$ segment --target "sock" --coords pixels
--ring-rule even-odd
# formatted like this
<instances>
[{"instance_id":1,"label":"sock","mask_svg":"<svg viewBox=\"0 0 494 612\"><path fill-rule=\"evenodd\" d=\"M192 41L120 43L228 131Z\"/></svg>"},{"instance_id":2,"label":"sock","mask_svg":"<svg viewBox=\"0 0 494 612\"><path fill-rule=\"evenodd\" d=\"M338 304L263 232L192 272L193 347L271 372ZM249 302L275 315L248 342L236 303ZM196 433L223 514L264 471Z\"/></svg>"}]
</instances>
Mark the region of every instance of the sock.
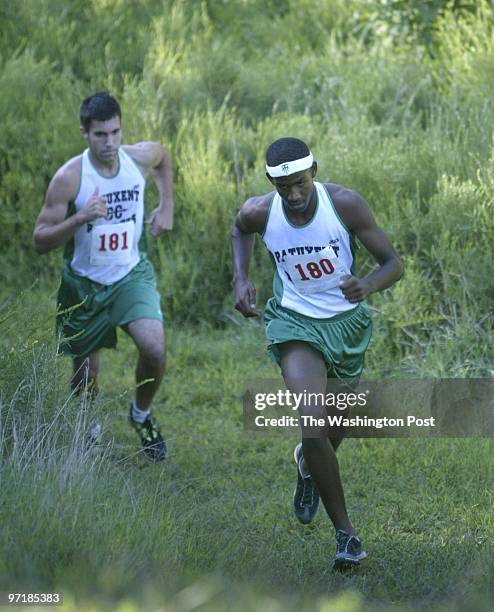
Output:
<instances>
[{"instance_id":1,"label":"sock","mask_svg":"<svg viewBox=\"0 0 494 612\"><path fill-rule=\"evenodd\" d=\"M100 423L96 421L94 421L89 429L89 436L94 440L99 440L101 437L102 429Z\"/></svg>"},{"instance_id":2,"label":"sock","mask_svg":"<svg viewBox=\"0 0 494 612\"><path fill-rule=\"evenodd\" d=\"M136 422L143 424L150 415L150 410L143 410L139 409L135 401L136 400L133 400L131 406L131 413L132 419Z\"/></svg>"}]
</instances>

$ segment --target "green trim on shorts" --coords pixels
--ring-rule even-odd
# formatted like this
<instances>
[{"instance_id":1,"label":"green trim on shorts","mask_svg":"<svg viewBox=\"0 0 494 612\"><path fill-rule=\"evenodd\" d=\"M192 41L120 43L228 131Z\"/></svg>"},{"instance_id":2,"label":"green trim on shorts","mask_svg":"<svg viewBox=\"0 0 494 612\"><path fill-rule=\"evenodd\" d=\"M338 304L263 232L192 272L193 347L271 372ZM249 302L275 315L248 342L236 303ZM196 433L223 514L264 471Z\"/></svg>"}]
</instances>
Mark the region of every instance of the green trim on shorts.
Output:
<instances>
[{"instance_id":1,"label":"green trim on shorts","mask_svg":"<svg viewBox=\"0 0 494 612\"><path fill-rule=\"evenodd\" d=\"M269 343L267 349L271 359L281 366L279 344L290 341L299 341L306 342L322 354L327 366L328 376L343 379L358 379L361 375L364 365L365 352L369 344L372 331L372 323L366 302L360 302L355 308L326 319L317 319L303 315L287 309L279 305L275 298L270 298L267 303L264 314L264 319L267 339Z\"/></svg>"},{"instance_id":2,"label":"green trim on shorts","mask_svg":"<svg viewBox=\"0 0 494 612\"><path fill-rule=\"evenodd\" d=\"M114 348L117 344L117 334L116 329L136 320L146 318L164 321L160 305L160 296L157 290L153 266L145 254L141 254L141 260L125 277L111 285L103 285L74 273L68 263L64 266L57 300L59 311L56 320L57 334L62 337L60 351L73 357L84 357L101 348Z\"/></svg>"}]
</instances>

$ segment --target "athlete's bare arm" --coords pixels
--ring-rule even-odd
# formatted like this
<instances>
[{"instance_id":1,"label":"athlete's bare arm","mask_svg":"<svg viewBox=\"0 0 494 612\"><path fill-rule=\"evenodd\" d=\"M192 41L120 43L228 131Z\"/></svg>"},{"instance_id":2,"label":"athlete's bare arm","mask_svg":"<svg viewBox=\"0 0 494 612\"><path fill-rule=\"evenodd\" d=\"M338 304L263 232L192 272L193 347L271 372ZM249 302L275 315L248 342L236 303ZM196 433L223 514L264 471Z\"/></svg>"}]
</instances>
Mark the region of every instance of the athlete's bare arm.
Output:
<instances>
[{"instance_id":1,"label":"athlete's bare arm","mask_svg":"<svg viewBox=\"0 0 494 612\"><path fill-rule=\"evenodd\" d=\"M266 195L250 198L242 205L231 231L234 273L233 279L235 298L235 307L246 317L260 316L261 312L256 307L256 291L254 286L248 278L249 268L254 242L254 234L264 232L268 216L270 203L274 194L272 193Z\"/></svg>"},{"instance_id":2,"label":"athlete's bare arm","mask_svg":"<svg viewBox=\"0 0 494 612\"><path fill-rule=\"evenodd\" d=\"M377 224L368 205L362 197L356 192L334 184L327 184L331 197L340 217L348 229L354 233L379 264L379 268L363 278L347 275L340 284L342 291L349 302L355 303L363 300L372 293L384 290L400 279L403 274L403 265L387 236Z\"/></svg>"},{"instance_id":3,"label":"athlete's bare arm","mask_svg":"<svg viewBox=\"0 0 494 612\"><path fill-rule=\"evenodd\" d=\"M68 204L76 198L80 183L81 155L70 160L56 172L49 185L43 206L36 221L33 234L33 248L39 253L46 253L63 245L73 236L77 229L86 223L100 217L107 217L107 206L105 200L98 195L97 188L84 207L79 210L73 215L66 219Z\"/></svg>"},{"instance_id":4,"label":"athlete's bare arm","mask_svg":"<svg viewBox=\"0 0 494 612\"><path fill-rule=\"evenodd\" d=\"M148 218L145 222L152 225L150 232L152 236L157 236L163 232L173 228L173 212L174 206L172 185L173 185L172 163L167 149L158 143L149 141L150 142L141 142L134 145L127 145L123 146L124 151L129 154L142 171L145 176L151 175L158 189L160 199L158 207L152 211Z\"/></svg>"}]
</instances>

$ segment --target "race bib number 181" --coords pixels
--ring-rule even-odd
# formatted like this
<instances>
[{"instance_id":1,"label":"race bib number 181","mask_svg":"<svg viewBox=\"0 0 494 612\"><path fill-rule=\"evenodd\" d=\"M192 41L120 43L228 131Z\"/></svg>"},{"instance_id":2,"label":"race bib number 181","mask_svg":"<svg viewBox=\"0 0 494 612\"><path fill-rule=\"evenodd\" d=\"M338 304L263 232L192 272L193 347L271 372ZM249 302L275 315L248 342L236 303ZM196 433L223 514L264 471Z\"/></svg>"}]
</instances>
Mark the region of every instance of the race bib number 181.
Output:
<instances>
[{"instance_id":1,"label":"race bib number 181","mask_svg":"<svg viewBox=\"0 0 494 612\"><path fill-rule=\"evenodd\" d=\"M128 265L131 261L133 241L134 239L135 223L132 221L118 224L94 225L91 236L90 265Z\"/></svg>"}]
</instances>

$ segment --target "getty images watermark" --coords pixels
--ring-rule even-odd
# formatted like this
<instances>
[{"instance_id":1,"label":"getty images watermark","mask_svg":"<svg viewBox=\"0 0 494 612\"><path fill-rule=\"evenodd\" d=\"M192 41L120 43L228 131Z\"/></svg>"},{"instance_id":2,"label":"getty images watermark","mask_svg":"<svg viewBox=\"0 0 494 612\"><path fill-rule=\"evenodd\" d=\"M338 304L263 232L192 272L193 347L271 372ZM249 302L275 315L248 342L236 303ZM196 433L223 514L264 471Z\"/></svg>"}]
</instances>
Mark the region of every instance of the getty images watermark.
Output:
<instances>
[{"instance_id":1,"label":"getty images watermark","mask_svg":"<svg viewBox=\"0 0 494 612\"><path fill-rule=\"evenodd\" d=\"M304 414L304 408L322 406L326 408L333 408L342 412L352 408L363 408L367 406L367 392L354 393L350 392L328 393L315 393L306 391L299 393L279 389L278 391L265 393L259 392L254 395L254 406L256 411L262 411L274 407L281 408L285 407L300 414L296 417L292 415L270 416L259 414L254 416L254 423L256 427L284 426L321 427L371 427L379 429L387 427L433 427L437 424L435 417L421 418L415 415L408 415L404 418L398 417L373 417L357 415L353 417L349 417L342 414L328 412L321 414Z\"/></svg>"},{"instance_id":2,"label":"getty images watermark","mask_svg":"<svg viewBox=\"0 0 494 612\"><path fill-rule=\"evenodd\" d=\"M441 436L464 437L491 437L494 433L494 379L382 379L347 383L343 381L329 381L325 393L316 393L305 390L298 392L290 391L278 380L264 380L250 381L243 396L244 412L244 425L247 430L263 432L288 432L302 429L306 437L326 435L332 431L343 433L347 437L422 437Z\"/></svg>"}]
</instances>

